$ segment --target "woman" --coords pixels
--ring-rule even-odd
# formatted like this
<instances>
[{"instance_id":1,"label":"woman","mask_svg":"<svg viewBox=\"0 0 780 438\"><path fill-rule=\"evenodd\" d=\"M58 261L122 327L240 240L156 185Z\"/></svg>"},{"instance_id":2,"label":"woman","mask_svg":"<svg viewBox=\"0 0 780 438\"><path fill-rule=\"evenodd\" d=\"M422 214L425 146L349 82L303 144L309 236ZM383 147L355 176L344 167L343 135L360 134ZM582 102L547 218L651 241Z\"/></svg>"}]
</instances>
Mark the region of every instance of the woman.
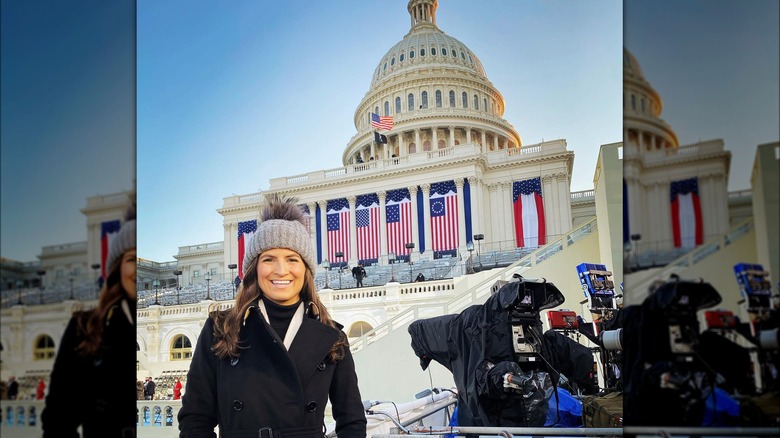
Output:
<instances>
[{"instance_id":1,"label":"woman","mask_svg":"<svg viewBox=\"0 0 780 438\"><path fill-rule=\"evenodd\" d=\"M324 410L329 398L339 437L366 437L366 422L352 357L344 334L320 301L314 284L312 271L316 265L308 228L303 214L293 200L272 196L263 210L260 224L246 249L243 264L244 277L233 308L225 311L212 312L199 337L187 378L186 389L178 416L181 438L214 437L214 427L219 426L221 436L235 438L248 437L255 438L324 437Z\"/></svg>"},{"instance_id":2,"label":"woman","mask_svg":"<svg viewBox=\"0 0 780 438\"><path fill-rule=\"evenodd\" d=\"M45 395L46 384L43 378L40 378L36 388L36 399L39 400L43 400Z\"/></svg>"},{"instance_id":3,"label":"woman","mask_svg":"<svg viewBox=\"0 0 780 438\"><path fill-rule=\"evenodd\" d=\"M173 400L177 400L181 399L181 390L183 385L182 384L178 376L177 378L176 376L175 381L173 387Z\"/></svg>"},{"instance_id":4,"label":"woman","mask_svg":"<svg viewBox=\"0 0 780 438\"><path fill-rule=\"evenodd\" d=\"M91 310L75 312L70 320L61 340L50 378L49 389L41 419L44 438L57 437L78 437L78 426L82 427L82 437L134 437L136 420L136 396L134 387L136 352L135 344L136 290L136 246L134 213L130 210L126 221L111 243L107 259L107 278L101 291L97 307Z\"/></svg>"}]
</instances>

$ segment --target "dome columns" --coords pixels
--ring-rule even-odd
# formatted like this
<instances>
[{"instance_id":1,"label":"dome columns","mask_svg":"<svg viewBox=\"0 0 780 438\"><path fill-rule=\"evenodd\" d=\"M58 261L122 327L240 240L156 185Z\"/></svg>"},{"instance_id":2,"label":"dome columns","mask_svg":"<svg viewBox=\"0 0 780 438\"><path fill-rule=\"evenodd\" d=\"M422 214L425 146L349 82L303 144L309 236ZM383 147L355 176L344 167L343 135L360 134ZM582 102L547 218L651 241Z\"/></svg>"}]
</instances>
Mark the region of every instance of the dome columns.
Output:
<instances>
[{"instance_id":1,"label":"dome columns","mask_svg":"<svg viewBox=\"0 0 780 438\"><path fill-rule=\"evenodd\" d=\"M438 0L410 0L407 7L411 17L411 27L414 27L419 24L436 24L436 20L435 16L438 5Z\"/></svg>"}]
</instances>

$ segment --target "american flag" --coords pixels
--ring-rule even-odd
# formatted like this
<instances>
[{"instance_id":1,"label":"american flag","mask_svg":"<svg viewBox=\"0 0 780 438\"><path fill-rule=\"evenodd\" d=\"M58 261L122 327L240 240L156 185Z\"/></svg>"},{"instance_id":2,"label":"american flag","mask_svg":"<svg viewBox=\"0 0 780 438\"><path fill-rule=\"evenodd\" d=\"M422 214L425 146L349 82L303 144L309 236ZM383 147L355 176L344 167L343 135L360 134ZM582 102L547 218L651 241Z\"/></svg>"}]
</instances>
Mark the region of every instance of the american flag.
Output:
<instances>
[{"instance_id":1,"label":"american flag","mask_svg":"<svg viewBox=\"0 0 780 438\"><path fill-rule=\"evenodd\" d=\"M516 243L517 247L537 247L546 243L546 232L543 202L541 187L541 179L538 177L526 180L513 182L513 193L512 198L514 213L514 223L516 234Z\"/></svg>"},{"instance_id":2,"label":"american flag","mask_svg":"<svg viewBox=\"0 0 780 438\"><path fill-rule=\"evenodd\" d=\"M387 231L388 251L400 255L405 255L409 253L404 244L412 242L412 212L410 195L408 189L404 188L405 189L391 190L387 192L386 211L386 221Z\"/></svg>"},{"instance_id":3,"label":"american flag","mask_svg":"<svg viewBox=\"0 0 780 438\"><path fill-rule=\"evenodd\" d=\"M393 116L380 116L372 112L371 117L371 126L376 129L387 130L391 130L393 127Z\"/></svg>"},{"instance_id":4,"label":"american flag","mask_svg":"<svg viewBox=\"0 0 780 438\"><path fill-rule=\"evenodd\" d=\"M459 242L457 196L454 181L443 182L431 184L430 206L431 218L432 251L445 251L457 249Z\"/></svg>"},{"instance_id":5,"label":"american flag","mask_svg":"<svg viewBox=\"0 0 780 438\"><path fill-rule=\"evenodd\" d=\"M703 221L701 209L697 178L691 178L685 180L675 181L671 182L670 191L670 207L672 219L673 239L675 247L691 248L703 244Z\"/></svg>"},{"instance_id":6,"label":"american flag","mask_svg":"<svg viewBox=\"0 0 780 438\"><path fill-rule=\"evenodd\" d=\"M363 261L379 259L380 247L379 224L380 217L379 210L378 198L377 194L358 195L356 202L356 233L358 260Z\"/></svg>"},{"instance_id":7,"label":"american flag","mask_svg":"<svg viewBox=\"0 0 780 438\"><path fill-rule=\"evenodd\" d=\"M111 242L120 230L121 224L120 220L113 220L111 221L102 222L101 227L101 278L104 282L107 277L107 258Z\"/></svg>"},{"instance_id":8,"label":"american flag","mask_svg":"<svg viewBox=\"0 0 780 438\"><path fill-rule=\"evenodd\" d=\"M326 216L327 216L328 244L328 258L331 264L347 262L350 258L349 250L350 248L350 235L349 231L350 225L349 217L350 213L348 202L346 198L327 201ZM343 257L336 259L336 252L343 252Z\"/></svg>"},{"instance_id":9,"label":"american flag","mask_svg":"<svg viewBox=\"0 0 780 438\"><path fill-rule=\"evenodd\" d=\"M238 222L238 229L237 237L238 241L238 275L242 280L244 276L243 267L243 263L245 251L245 246L249 244L257 228L257 219L244 222Z\"/></svg>"}]
</instances>

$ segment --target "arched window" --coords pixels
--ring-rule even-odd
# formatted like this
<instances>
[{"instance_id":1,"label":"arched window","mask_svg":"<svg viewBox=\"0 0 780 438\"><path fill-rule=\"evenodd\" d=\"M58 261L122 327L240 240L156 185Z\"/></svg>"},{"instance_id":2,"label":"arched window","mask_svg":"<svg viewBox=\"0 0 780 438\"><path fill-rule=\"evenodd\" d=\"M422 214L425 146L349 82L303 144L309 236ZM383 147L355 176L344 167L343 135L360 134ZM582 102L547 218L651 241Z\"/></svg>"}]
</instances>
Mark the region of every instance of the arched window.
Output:
<instances>
[{"instance_id":1,"label":"arched window","mask_svg":"<svg viewBox=\"0 0 780 438\"><path fill-rule=\"evenodd\" d=\"M423 91L421 95L421 105L423 109L427 109L428 107L428 95L427 91Z\"/></svg>"},{"instance_id":2,"label":"arched window","mask_svg":"<svg viewBox=\"0 0 780 438\"><path fill-rule=\"evenodd\" d=\"M425 140L423 146L423 150L426 151L430 151L431 149L431 141L429 140Z\"/></svg>"},{"instance_id":3,"label":"arched window","mask_svg":"<svg viewBox=\"0 0 780 438\"><path fill-rule=\"evenodd\" d=\"M52 359L55 354L55 345L53 340L50 336L46 335L41 335L36 339L33 354L33 360L43 360Z\"/></svg>"},{"instance_id":4,"label":"arched window","mask_svg":"<svg viewBox=\"0 0 780 438\"><path fill-rule=\"evenodd\" d=\"M421 48L420 51L420 56L425 56L425 48Z\"/></svg>"},{"instance_id":5,"label":"arched window","mask_svg":"<svg viewBox=\"0 0 780 438\"><path fill-rule=\"evenodd\" d=\"M380 114L378 105L376 108L375 106L374 113L374 114L378 114L376 115ZM369 121L370 119L370 114L369 116Z\"/></svg>"},{"instance_id":6,"label":"arched window","mask_svg":"<svg viewBox=\"0 0 780 438\"><path fill-rule=\"evenodd\" d=\"M411 59L413 59L415 57L415 53L414 50L410 50L409 57Z\"/></svg>"},{"instance_id":7,"label":"arched window","mask_svg":"<svg viewBox=\"0 0 780 438\"><path fill-rule=\"evenodd\" d=\"M635 95L631 95L631 108L632 110L636 110L636 102Z\"/></svg>"},{"instance_id":8,"label":"arched window","mask_svg":"<svg viewBox=\"0 0 780 438\"><path fill-rule=\"evenodd\" d=\"M442 48L441 51L443 56L447 56L447 50L446 48Z\"/></svg>"},{"instance_id":9,"label":"arched window","mask_svg":"<svg viewBox=\"0 0 780 438\"><path fill-rule=\"evenodd\" d=\"M466 61L465 60L465 55L463 51L460 52L462 60Z\"/></svg>"},{"instance_id":10,"label":"arched window","mask_svg":"<svg viewBox=\"0 0 780 438\"><path fill-rule=\"evenodd\" d=\"M348 332L348 337L351 338L358 337L362 336L372 330L373 328L371 325L363 321L360 321L353 324L350 328Z\"/></svg>"},{"instance_id":11,"label":"arched window","mask_svg":"<svg viewBox=\"0 0 780 438\"><path fill-rule=\"evenodd\" d=\"M451 53L453 58L457 58L457 53L455 49L451 49Z\"/></svg>"},{"instance_id":12,"label":"arched window","mask_svg":"<svg viewBox=\"0 0 780 438\"><path fill-rule=\"evenodd\" d=\"M387 101L385 101L384 106L384 114L385 116L389 116L390 114L389 110L390 112L389 102Z\"/></svg>"},{"instance_id":13,"label":"arched window","mask_svg":"<svg viewBox=\"0 0 780 438\"><path fill-rule=\"evenodd\" d=\"M383 65L383 71L385 71L387 67L387 62L385 61Z\"/></svg>"},{"instance_id":14,"label":"arched window","mask_svg":"<svg viewBox=\"0 0 780 438\"><path fill-rule=\"evenodd\" d=\"M400 97L396 97L395 102L395 113L397 114L401 113L401 101Z\"/></svg>"},{"instance_id":15,"label":"arched window","mask_svg":"<svg viewBox=\"0 0 780 438\"><path fill-rule=\"evenodd\" d=\"M409 112L414 110L414 96L411 92L408 96L407 108Z\"/></svg>"},{"instance_id":16,"label":"arched window","mask_svg":"<svg viewBox=\"0 0 780 438\"><path fill-rule=\"evenodd\" d=\"M479 110L479 105L478 96L475 94L473 97L473 102L474 108L475 110Z\"/></svg>"},{"instance_id":17,"label":"arched window","mask_svg":"<svg viewBox=\"0 0 780 438\"><path fill-rule=\"evenodd\" d=\"M465 92L462 93L462 98L463 106L464 108L468 108L468 100L467 93Z\"/></svg>"},{"instance_id":18,"label":"arched window","mask_svg":"<svg viewBox=\"0 0 780 438\"><path fill-rule=\"evenodd\" d=\"M181 360L190 359L192 356L192 345L190 341L186 336L182 335L177 335L174 339L171 346L170 360Z\"/></svg>"},{"instance_id":19,"label":"arched window","mask_svg":"<svg viewBox=\"0 0 780 438\"><path fill-rule=\"evenodd\" d=\"M441 108L442 106L442 94L440 90L436 90L435 94L436 106L437 108Z\"/></svg>"},{"instance_id":20,"label":"arched window","mask_svg":"<svg viewBox=\"0 0 780 438\"><path fill-rule=\"evenodd\" d=\"M452 90L450 90L449 93L449 105L450 107L454 107L456 106L455 97L455 92Z\"/></svg>"},{"instance_id":21,"label":"arched window","mask_svg":"<svg viewBox=\"0 0 780 438\"><path fill-rule=\"evenodd\" d=\"M391 60L390 65L393 66L394 66L395 62L395 58L394 56Z\"/></svg>"},{"instance_id":22,"label":"arched window","mask_svg":"<svg viewBox=\"0 0 780 438\"><path fill-rule=\"evenodd\" d=\"M437 48L433 47L431 49L431 54L432 56L436 56L436 49Z\"/></svg>"},{"instance_id":23,"label":"arched window","mask_svg":"<svg viewBox=\"0 0 780 438\"><path fill-rule=\"evenodd\" d=\"M399 57L399 61L402 62L403 62L405 58L405 54L403 53L401 53Z\"/></svg>"},{"instance_id":24,"label":"arched window","mask_svg":"<svg viewBox=\"0 0 780 438\"><path fill-rule=\"evenodd\" d=\"M444 139L438 139L438 149L442 149L446 148L446 143Z\"/></svg>"},{"instance_id":25,"label":"arched window","mask_svg":"<svg viewBox=\"0 0 780 438\"><path fill-rule=\"evenodd\" d=\"M485 98L483 98L483 109L486 111L488 111L487 99Z\"/></svg>"},{"instance_id":26,"label":"arched window","mask_svg":"<svg viewBox=\"0 0 780 438\"><path fill-rule=\"evenodd\" d=\"M409 149L408 152L410 154L416 153L416 144L412 142L411 144L410 142L408 149Z\"/></svg>"}]
</instances>

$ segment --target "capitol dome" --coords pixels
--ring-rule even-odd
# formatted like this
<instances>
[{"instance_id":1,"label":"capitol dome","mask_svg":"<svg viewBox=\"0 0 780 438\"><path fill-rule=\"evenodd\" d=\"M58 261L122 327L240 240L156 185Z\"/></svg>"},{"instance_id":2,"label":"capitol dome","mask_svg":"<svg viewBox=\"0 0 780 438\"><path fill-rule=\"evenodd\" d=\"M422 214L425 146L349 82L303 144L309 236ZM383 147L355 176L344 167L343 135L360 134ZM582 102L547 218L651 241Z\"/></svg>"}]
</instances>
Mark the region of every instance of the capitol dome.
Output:
<instances>
[{"instance_id":1,"label":"capitol dome","mask_svg":"<svg viewBox=\"0 0 780 438\"><path fill-rule=\"evenodd\" d=\"M462 42L439 29L436 23L437 0L409 0L407 7L411 25L408 33L381 57L372 75L369 89L355 111L354 122L357 132L350 140L341 158L345 165L395 157L401 158L464 144L475 144L482 153L504 149L519 148L522 144L520 136L513 126L503 118L505 106L503 96L489 80L478 57ZM371 122L372 113L393 119L392 128L377 131ZM387 143L376 143L375 131L386 137Z\"/></svg>"},{"instance_id":2,"label":"capitol dome","mask_svg":"<svg viewBox=\"0 0 780 438\"><path fill-rule=\"evenodd\" d=\"M663 106L661 97L645 78L640 65L634 56L624 48L623 55L624 110L625 152L627 157L659 150L678 148L679 143L676 133L661 117Z\"/></svg>"}]
</instances>

